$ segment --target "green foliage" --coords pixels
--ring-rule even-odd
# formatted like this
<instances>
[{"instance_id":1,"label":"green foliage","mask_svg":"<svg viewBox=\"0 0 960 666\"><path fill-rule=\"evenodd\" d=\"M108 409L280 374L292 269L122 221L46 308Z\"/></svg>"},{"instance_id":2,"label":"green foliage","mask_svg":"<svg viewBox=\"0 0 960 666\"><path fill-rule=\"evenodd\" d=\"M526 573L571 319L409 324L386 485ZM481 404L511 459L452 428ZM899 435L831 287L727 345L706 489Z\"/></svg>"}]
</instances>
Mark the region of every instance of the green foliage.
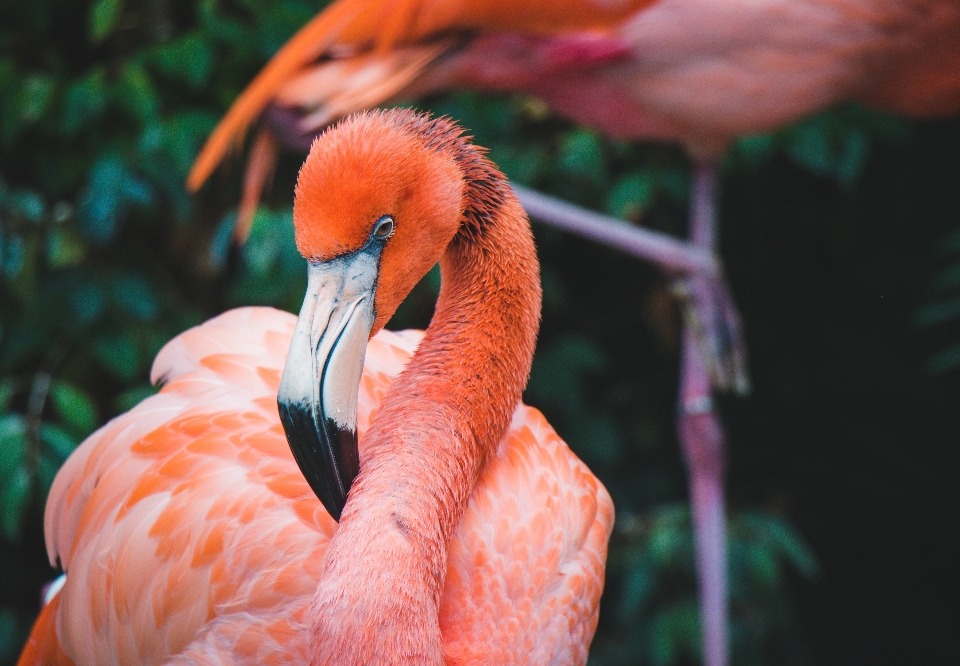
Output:
<instances>
[{"instance_id":1,"label":"green foliage","mask_svg":"<svg viewBox=\"0 0 960 666\"><path fill-rule=\"evenodd\" d=\"M694 549L689 510L685 505L675 503L644 514L618 513L617 539L608 564L608 575L618 583L617 629L611 641L592 653L590 663L608 665L646 663L661 666L697 659L700 648L700 626L697 608L696 585L692 572ZM797 574L811 580L817 573L817 562L798 534L779 516L765 512L747 511L732 516L728 528L728 575L731 604L731 629L734 664L796 663L799 645L791 644L792 612L781 591L788 577Z\"/></svg>"},{"instance_id":2,"label":"green foliage","mask_svg":"<svg viewBox=\"0 0 960 666\"><path fill-rule=\"evenodd\" d=\"M795 163L817 175L832 178L845 187L852 187L860 177L868 155L870 144L877 140L897 140L905 138L909 131L906 123L861 107L851 105L828 110L770 135L758 135L741 139L737 145L736 156L749 162L758 163L768 159L780 149Z\"/></svg>"},{"instance_id":3,"label":"green foliage","mask_svg":"<svg viewBox=\"0 0 960 666\"><path fill-rule=\"evenodd\" d=\"M261 208L255 216L249 241L243 249L244 270L230 288L229 297L232 304L257 304L272 305L295 312L299 311L306 287L306 275L303 269L303 262L294 242L292 210L288 208L276 211ZM227 249L233 226L233 217L224 218L221 228L220 252Z\"/></svg>"},{"instance_id":4,"label":"green foliage","mask_svg":"<svg viewBox=\"0 0 960 666\"><path fill-rule=\"evenodd\" d=\"M0 608L0 663L14 662L18 655L24 632L23 619L14 608Z\"/></svg>"},{"instance_id":5,"label":"green foliage","mask_svg":"<svg viewBox=\"0 0 960 666\"><path fill-rule=\"evenodd\" d=\"M927 370L932 374L942 374L960 368L960 345L957 341L960 328L960 230L955 230L940 242L939 253L941 266L928 288L927 303L917 310L914 317L914 322L918 327L940 331L948 331L945 346L930 356L927 362Z\"/></svg>"},{"instance_id":6,"label":"green foliage","mask_svg":"<svg viewBox=\"0 0 960 666\"><path fill-rule=\"evenodd\" d=\"M193 5L135 0L57 1L46 3L12 0L0 7L0 180L0 540L22 544L30 526L41 523L43 502L57 470L78 443L109 417L130 408L156 391L146 383L150 363L162 344L178 332L235 303L260 302L294 307L294 293L303 288L303 267L293 247L288 203L274 215L259 215L252 242L238 259L228 261L228 244L221 242L217 258L210 251L238 195L236 185L199 199L184 192L184 177L201 143L229 102L278 44L313 13L315 6L293 1L234 4L208 1ZM36 580L34 592L24 599L0 598L0 663L14 657L30 624L41 580ZM214 83L215 63L223 67Z\"/></svg>"},{"instance_id":7,"label":"green foliage","mask_svg":"<svg viewBox=\"0 0 960 666\"><path fill-rule=\"evenodd\" d=\"M96 0L89 12L89 35L92 42L101 42L113 32L120 17L123 7L123 0Z\"/></svg>"},{"instance_id":8,"label":"green foliage","mask_svg":"<svg viewBox=\"0 0 960 666\"><path fill-rule=\"evenodd\" d=\"M83 434L91 432L98 423L97 409L91 398L82 390L61 381L55 381L50 388L50 396L55 410L70 430Z\"/></svg>"}]
</instances>

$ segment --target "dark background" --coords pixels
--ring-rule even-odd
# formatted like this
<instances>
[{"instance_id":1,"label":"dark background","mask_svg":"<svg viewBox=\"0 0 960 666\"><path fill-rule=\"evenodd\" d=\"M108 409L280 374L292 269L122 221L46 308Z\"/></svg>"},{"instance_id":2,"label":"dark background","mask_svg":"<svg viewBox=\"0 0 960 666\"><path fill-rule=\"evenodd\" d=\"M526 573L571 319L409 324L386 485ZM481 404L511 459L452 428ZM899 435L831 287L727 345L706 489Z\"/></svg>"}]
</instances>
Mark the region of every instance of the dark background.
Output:
<instances>
[{"instance_id":1,"label":"dark background","mask_svg":"<svg viewBox=\"0 0 960 666\"><path fill-rule=\"evenodd\" d=\"M955 450L960 436L960 119L916 123L843 106L770 136L746 138L723 162L721 252L746 325L754 390L748 399L724 398L721 403L729 434L729 490L734 664L960 663L954 568L959 560ZM7 0L0 11L0 662L14 659L36 612L40 585L56 575L46 564L41 531L43 500L57 466L83 436L152 392L146 381L152 356L176 332L237 304L268 303L296 311L304 291L303 263L292 246L289 206L300 155L286 156L244 249L228 244L242 164L232 161L194 198L181 185L200 143L235 96L279 45L316 11L320 3L303 1ZM673 431L679 319L668 286L654 267L536 224L545 292L543 328L526 401L538 406L611 490L618 508L600 624L590 664L696 664L698 637L684 471ZM662 231L684 234L690 168L677 147L613 142L554 117L536 99L456 93L416 103L461 120L513 180ZM390 327L426 326L437 284L431 273L403 307Z\"/></svg>"}]
</instances>

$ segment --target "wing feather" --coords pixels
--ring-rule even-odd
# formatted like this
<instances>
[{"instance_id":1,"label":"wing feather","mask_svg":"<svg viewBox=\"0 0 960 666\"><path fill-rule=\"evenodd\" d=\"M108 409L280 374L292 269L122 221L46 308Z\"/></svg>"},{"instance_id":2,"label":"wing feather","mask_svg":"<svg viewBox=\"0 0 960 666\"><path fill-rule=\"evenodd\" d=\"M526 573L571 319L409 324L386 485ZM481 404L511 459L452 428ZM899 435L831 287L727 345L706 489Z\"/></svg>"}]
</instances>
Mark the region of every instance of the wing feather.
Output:
<instances>
[{"instance_id":1,"label":"wing feather","mask_svg":"<svg viewBox=\"0 0 960 666\"><path fill-rule=\"evenodd\" d=\"M50 558L60 558L69 575L56 600L56 622L42 616L31 640L37 645L39 631L79 663L155 663L178 655L173 663L288 663L305 660L308 633L305 618L322 570L323 554L336 525L311 492L291 457L276 412L276 384L296 318L265 307L230 311L173 339L157 356L152 376L166 378L165 389L101 429L81 445L58 476L46 510ZM594 629L613 509L606 491L535 410L520 405L505 439L479 482L451 550L440 620L449 656L476 663L582 664ZM420 331L382 332L368 346L358 406L361 441L383 395L409 360L423 336Z\"/></svg>"},{"instance_id":2,"label":"wing feather","mask_svg":"<svg viewBox=\"0 0 960 666\"><path fill-rule=\"evenodd\" d=\"M189 173L187 183L189 190L197 191L233 145L237 146L250 126L290 82L304 75L304 71L318 62L340 55L367 57L362 69L369 75L375 62L383 75L375 82L345 90L338 82L331 92L319 87L310 95L322 100L322 114L314 117L311 124L316 126L317 121L379 104L392 97L454 42L447 39L424 50L412 49L419 55L402 66L389 52L404 46L411 46L456 33L490 30L541 34L608 29L655 0L563 0L529 0L506 3L502 0L474 0L455 2L448 0L337 0L309 22L282 47L237 99L206 142ZM376 52L372 58L362 55L371 51Z\"/></svg>"}]
</instances>

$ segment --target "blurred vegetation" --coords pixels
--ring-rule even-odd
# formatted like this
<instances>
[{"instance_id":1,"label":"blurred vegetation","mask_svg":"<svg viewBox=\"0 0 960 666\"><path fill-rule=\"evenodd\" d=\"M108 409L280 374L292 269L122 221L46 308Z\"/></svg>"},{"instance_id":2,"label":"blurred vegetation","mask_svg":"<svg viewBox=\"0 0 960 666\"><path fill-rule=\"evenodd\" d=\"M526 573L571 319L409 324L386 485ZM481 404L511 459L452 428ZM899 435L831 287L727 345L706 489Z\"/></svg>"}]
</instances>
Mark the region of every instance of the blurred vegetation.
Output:
<instances>
[{"instance_id":1,"label":"blurred vegetation","mask_svg":"<svg viewBox=\"0 0 960 666\"><path fill-rule=\"evenodd\" d=\"M952 232L938 244L936 262L941 268L930 282L926 302L915 314L915 321L918 326L925 329L943 329L947 328L951 331L946 338L945 346L931 355L927 362L927 368L931 373L940 374L960 369L960 343L953 334L960 322L960 227Z\"/></svg>"},{"instance_id":2,"label":"blurred vegetation","mask_svg":"<svg viewBox=\"0 0 960 666\"><path fill-rule=\"evenodd\" d=\"M184 176L203 139L236 95L275 50L318 9L319 2L300 0L49 0L6 0L0 7L0 564L0 663L12 663L39 605L39 585L55 576L46 563L41 534L43 502L54 474L71 450L96 427L153 392L147 381L151 359L169 337L231 306L258 303L297 311L305 285L303 262L292 243L291 191L301 155L287 156L280 164L272 193L257 215L249 243L240 251L229 243L240 181L238 162L227 164L195 198L183 191ZM539 407L610 489L618 508L601 619L591 665L696 663L698 633L691 538L683 469L673 432L678 318L667 287L654 268L538 226L545 294L544 321L527 400ZM560 120L535 99L458 93L417 103L460 120L513 180L652 228L682 235L685 225L688 165L676 146L641 146L609 140ZM794 599L818 574L817 560L792 524L789 496L735 493L729 534L734 664L808 664L810 653ZM727 173L746 180L774 170L818 182L814 210L840 210L838 223L821 236L837 258L856 250L853 225L842 223L875 146L909 142L914 126L857 108L841 108L774 135L744 139L728 159ZM932 283L931 297L909 301L920 324L957 320L957 266L949 265ZM399 311L390 327L426 326L438 285L432 272ZM929 357L932 369L945 371L960 364L956 346ZM760 333L749 340L759 348L758 392L764 392L764 352L772 343ZM750 284L733 269L735 293L745 294L747 326L751 332ZM734 239L745 239L744 225L724 214ZM944 246L955 263L959 246L955 234ZM737 410L734 406L734 462L737 457Z\"/></svg>"}]
</instances>

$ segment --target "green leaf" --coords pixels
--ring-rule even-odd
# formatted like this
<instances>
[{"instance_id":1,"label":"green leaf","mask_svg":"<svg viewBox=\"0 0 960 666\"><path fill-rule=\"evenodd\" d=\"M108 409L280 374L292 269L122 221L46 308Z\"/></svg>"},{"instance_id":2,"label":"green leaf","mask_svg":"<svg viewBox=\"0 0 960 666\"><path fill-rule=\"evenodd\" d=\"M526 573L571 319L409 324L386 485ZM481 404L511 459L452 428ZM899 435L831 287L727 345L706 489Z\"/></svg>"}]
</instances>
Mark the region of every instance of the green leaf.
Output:
<instances>
[{"instance_id":1,"label":"green leaf","mask_svg":"<svg viewBox=\"0 0 960 666\"><path fill-rule=\"evenodd\" d=\"M955 319L960 318L960 297L940 302L925 306L916 312L914 316L914 323L920 327L927 327L947 322Z\"/></svg>"},{"instance_id":2,"label":"green leaf","mask_svg":"<svg viewBox=\"0 0 960 666\"><path fill-rule=\"evenodd\" d=\"M86 248L81 239L71 227L57 227L52 230L47 238L47 264L54 269L59 269L74 266L82 262L86 254Z\"/></svg>"},{"instance_id":3,"label":"green leaf","mask_svg":"<svg viewBox=\"0 0 960 666\"><path fill-rule=\"evenodd\" d=\"M547 165L546 153L535 150L531 150L529 146L519 146L515 144L500 141L491 145L489 154L491 159L508 177L512 181L519 183L533 183L546 171Z\"/></svg>"},{"instance_id":4,"label":"green leaf","mask_svg":"<svg viewBox=\"0 0 960 666\"><path fill-rule=\"evenodd\" d=\"M156 318L160 308L159 298L150 282L143 275L127 274L122 274L114 277L112 281L113 291L113 300L124 310L138 320L143 321L151 321Z\"/></svg>"},{"instance_id":5,"label":"green leaf","mask_svg":"<svg viewBox=\"0 0 960 666\"><path fill-rule=\"evenodd\" d=\"M297 300L302 301L302 294L296 292L303 288L303 275L294 237L291 208L277 211L261 208L256 214L249 239L243 250L243 257L241 278L232 290L231 301L239 303L280 303L295 309Z\"/></svg>"},{"instance_id":6,"label":"green leaf","mask_svg":"<svg viewBox=\"0 0 960 666\"><path fill-rule=\"evenodd\" d=\"M98 320L102 315L106 306L106 299L104 291L100 285L89 279L84 279L74 285L69 296L71 311L79 323L88 325Z\"/></svg>"},{"instance_id":7,"label":"green leaf","mask_svg":"<svg viewBox=\"0 0 960 666\"><path fill-rule=\"evenodd\" d=\"M28 469L25 465L19 465L5 480L4 484L0 488L0 528L8 541L18 542L21 536L23 521L33 487L33 478Z\"/></svg>"},{"instance_id":8,"label":"green leaf","mask_svg":"<svg viewBox=\"0 0 960 666\"><path fill-rule=\"evenodd\" d=\"M6 237L3 250L0 254L0 270L10 278L18 276L24 267L26 256L26 244L22 236L16 235Z\"/></svg>"},{"instance_id":9,"label":"green leaf","mask_svg":"<svg viewBox=\"0 0 960 666\"><path fill-rule=\"evenodd\" d=\"M164 74L183 81L192 87L197 88L206 83L212 70L213 58L213 51L210 44L198 33L194 33L155 48L152 55L152 60Z\"/></svg>"},{"instance_id":10,"label":"green leaf","mask_svg":"<svg viewBox=\"0 0 960 666\"><path fill-rule=\"evenodd\" d=\"M834 166L834 156L826 133L820 123L809 122L796 127L793 131L787 149L788 153L794 161L820 176L828 176L832 174Z\"/></svg>"},{"instance_id":11,"label":"green leaf","mask_svg":"<svg viewBox=\"0 0 960 666\"><path fill-rule=\"evenodd\" d=\"M74 437L56 425L46 422L40 424L39 435L40 439L48 446L50 452L55 455L59 461L58 465L64 461L73 451L79 443L78 439Z\"/></svg>"},{"instance_id":12,"label":"green leaf","mask_svg":"<svg viewBox=\"0 0 960 666\"><path fill-rule=\"evenodd\" d=\"M11 214L18 216L30 222L35 223L40 222L46 209L46 205L42 197L34 191L27 189L18 189L8 194L5 198L5 206Z\"/></svg>"},{"instance_id":13,"label":"green leaf","mask_svg":"<svg viewBox=\"0 0 960 666\"><path fill-rule=\"evenodd\" d=\"M545 348L536 355L527 389L530 395L538 402L576 411L580 411L584 401L583 386L584 375L601 371L608 363L606 355L592 340L581 336L571 335L562 338Z\"/></svg>"},{"instance_id":14,"label":"green leaf","mask_svg":"<svg viewBox=\"0 0 960 666\"><path fill-rule=\"evenodd\" d=\"M72 431L84 436L93 431L99 420L96 407L93 401L86 392L63 381L57 380L52 383L50 393L53 405L56 411Z\"/></svg>"},{"instance_id":15,"label":"green leaf","mask_svg":"<svg viewBox=\"0 0 960 666\"><path fill-rule=\"evenodd\" d=\"M787 522L774 516L764 517L766 534L772 545L776 547L778 553L784 555L791 564L802 574L808 578L814 578L818 572L818 564L811 550L800 536Z\"/></svg>"},{"instance_id":16,"label":"green leaf","mask_svg":"<svg viewBox=\"0 0 960 666\"><path fill-rule=\"evenodd\" d=\"M218 116L208 112L185 112L168 119L161 124L147 129L141 139L140 149L145 153L160 152L173 161L173 165L178 173L177 182L179 189L183 189L182 184L183 174L187 173L202 143L217 124Z\"/></svg>"},{"instance_id":17,"label":"green leaf","mask_svg":"<svg viewBox=\"0 0 960 666\"><path fill-rule=\"evenodd\" d=\"M108 155L101 158L94 167L79 204L79 216L80 228L88 238L97 243L103 243L111 239L132 205L145 206L150 204L153 198L152 189L147 183L134 174L120 158L114 155Z\"/></svg>"},{"instance_id":18,"label":"green leaf","mask_svg":"<svg viewBox=\"0 0 960 666\"><path fill-rule=\"evenodd\" d=\"M602 182L606 173L606 167L601 140L595 132L579 129L570 132L564 140L560 148L559 165L564 171L586 178L594 182Z\"/></svg>"},{"instance_id":19,"label":"green leaf","mask_svg":"<svg viewBox=\"0 0 960 666\"><path fill-rule=\"evenodd\" d=\"M265 277L274 267L280 257L282 239L281 230L275 223L275 218L271 212L261 208L256 212L249 240L243 250L243 258L245 267L249 269L254 276Z\"/></svg>"},{"instance_id":20,"label":"green leaf","mask_svg":"<svg viewBox=\"0 0 960 666\"><path fill-rule=\"evenodd\" d=\"M111 34L116 27L123 9L123 0L97 0L89 10L88 21L88 31L90 39L95 43L102 41Z\"/></svg>"},{"instance_id":21,"label":"green leaf","mask_svg":"<svg viewBox=\"0 0 960 666\"><path fill-rule=\"evenodd\" d=\"M607 198L607 210L614 216L622 219L635 220L639 218L651 202L653 191L649 175L643 171L636 171L625 174L617 180Z\"/></svg>"},{"instance_id":22,"label":"green leaf","mask_svg":"<svg viewBox=\"0 0 960 666\"><path fill-rule=\"evenodd\" d=\"M27 457L26 420L21 414L8 414L0 418L0 530L9 541L18 541L20 536L24 511L29 500L32 486L32 480L29 470Z\"/></svg>"},{"instance_id":23,"label":"green leaf","mask_svg":"<svg viewBox=\"0 0 960 666\"><path fill-rule=\"evenodd\" d=\"M263 56L269 57L279 49L298 30L316 14L317 3L313 1L293 0L283 0L272 3L272 9L269 20L261 20L257 30L262 49ZM250 12L261 12L259 0L243 0Z\"/></svg>"},{"instance_id":24,"label":"green leaf","mask_svg":"<svg viewBox=\"0 0 960 666\"><path fill-rule=\"evenodd\" d=\"M38 463L37 474L39 482L42 496L47 496L58 471L62 465L63 459L54 456L50 453L45 451L41 453Z\"/></svg>"},{"instance_id":25,"label":"green leaf","mask_svg":"<svg viewBox=\"0 0 960 666\"><path fill-rule=\"evenodd\" d=\"M103 337L94 342L94 352L98 360L119 379L126 382L130 381L136 377L141 365L142 356L135 342L129 335Z\"/></svg>"},{"instance_id":26,"label":"green leaf","mask_svg":"<svg viewBox=\"0 0 960 666\"><path fill-rule=\"evenodd\" d=\"M49 108L54 96L55 84L52 77L40 75L31 75L24 82L20 92L18 104L20 119L25 123L30 124L39 121Z\"/></svg>"},{"instance_id":27,"label":"green leaf","mask_svg":"<svg viewBox=\"0 0 960 666\"><path fill-rule=\"evenodd\" d=\"M10 400L17 392L18 383L13 377L5 377L0 380L0 414L6 411L9 405ZM0 329L0 340L2 340L2 329Z\"/></svg>"},{"instance_id":28,"label":"green leaf","mask_svg":"<svg viewBox=\"0 0 960 666\"><path fill-rule=\"evenodd\" d=\"M841 185L850 186L854 184L859 177L867 158L870 144L869 136L863 131L857 130L850 130L843 139L837 160L836 169L836 176Z\"/></svg>"},{"instance_id":29,"label":"green leaf","mask_svg":"<svg viewBox=\"0 0 960 666\"><path fill-rule=\"evenodd\" d=\"M757 166L769 160L776 152L776 143L772 135L755 135L740 138L735 145L736 154L744 160L748 165Z\"/></svg>"},{"instance_id":30,"label":"green leaf","mask_svg":"<svg viewBox=\"0 0 960 666\"><path fill-rule=\"evenodd\" d=\"M216 271L220 271L225 267L230 249L233 247L233 233L236 223L236 210L231 210L223 216L218 224L211 240L208 255L211 267Z\"/></svg>"},{"instance_id":31,"label":"green leaf","mask_svg":"<svg viewBox=\"0 0 960 666\"><path fill-rule=\"evenodd\" d=\"M292 252L296 252L293 232L292 209L276 211L260 208L256 214L249 239L243 253L244 266L255 276L264 277L272 271L293 260Z\"/></svg>"},{"instance_id":32,"label":"green leaf","mask_svg":"<svg viewBox=\"0 0 960 666\"><path fill-rule=\"evenodd\" d=\"M8 414L0 417L0 484L5 483L5 480L23 463L26 452L26 420L21 414Z\"/></svg>"},{"instance_id":33,"label":"green leaf","mask_svg":"<svg viewBox=\"0 0 960 666\"><path fill-rule=\"evenodd\" d=\"M648 539L648 553L652 560L660 566L667 566L674 565L684 560L692 550L692 537L688 522L679 523L673 520L657 520L655 523Z\"/></svg>"},{"instance_id":34,"label":"green leaf","mask_svg":"<svg viewBox=\"0 0 960 666\"><path fill-rule=\"evenodd\" d=\"M203 31L219 40L227 43L234 47L243 46L250 37L250 31L243 24L224 13L217 11L219 0L201 0L197 11Z\"/></svg>"},{"instance_id":35,"label":"green leaf","mask_svg":"<svg viewBox=\"0 0 960 666\"><path fill-rule=\"evenodd\" d=\"M102 68L97 67L69 87L65 96L61 129L67 136L71 136L91 123L101 115L106 107L107 93L105 73Z\"/></svg>"},{"instance_id":36,"label":"green leaf","mask_svg":"<svg viewBox=\"0 0 960 666\"><path fill-rule=\"evenodd\" d=\"M955 345L934 354L927 362L925 367L929 373L935 375L950 371L960 367L960 345Z\"/></svg>"},{"instance_id":37,"label":"green leaf","mask_svg":"<svg viewBox=\"0 0 960 666\"><path fill-rule=\"evenodd\" d=\"M12 608L1 608L0 613L0 662L7 663L14 663L26 637L26 633L24 630L22 618L18 618L18 614Z\"/></svg>"},{"instance_id":38,"label":"green leaf","mask_svg":"<svg viewBox=\"0 0 960 666\"><path fill-rule=\"evenodd\" d=\"M627 573L623 584L619 615L625 619L635 618L652 596L656 582L654 574L646 558L635 558L635 560Z\"/></svg>"},{"instance_id":39,"label":"green leaf","mask_svg":"<svg viewBox=\"0 0 960 666\"><path fill-rule=\"evenodd\" d=\"M763 589L771 589L776 587L779 582L780 574L780 569L773 552L767 545L760 543L748 543L744 552L746 565L748 569L750 578Z\"/></svg>"},{"instance_id":40,"label":"green leaf","mask_svg":"<svg viewBox=\"0 0 960 666\"><path fill-rule=\"evenodd\" d=\"M119 103L123 107L143 124L149 123L157 117L159 109L159 100L149 74L138 62L127 62L124 67L114 92Z\"/></svg>"},{"instance_id":41,"label":"green leaf","mask_svg":"<svg viewBox=\"0 0 960 666\"><path fill-rule=\"evenodd\" d=\"M461 126L469 129L479 145L489 146L495 144L498 137L509 132L513 123L513 114L509 100L467 91L443 97L436 105L434 110L437 115L448 115L457 119Z\"/></svg>"},{"instance_id":42,"label":"green leaf","mask_svg":"<svg viewBox=\"0 0 960 666\"><path fill-rule=\"evenodd\" d=\"M652 662L658 666L664 666L677 662L682 655L691 656L698 655L700 648L700 630L698 610L693 601L671 605L656 615L652 628L652 640L650 646Z\"/></svg>"}]
</instances>

